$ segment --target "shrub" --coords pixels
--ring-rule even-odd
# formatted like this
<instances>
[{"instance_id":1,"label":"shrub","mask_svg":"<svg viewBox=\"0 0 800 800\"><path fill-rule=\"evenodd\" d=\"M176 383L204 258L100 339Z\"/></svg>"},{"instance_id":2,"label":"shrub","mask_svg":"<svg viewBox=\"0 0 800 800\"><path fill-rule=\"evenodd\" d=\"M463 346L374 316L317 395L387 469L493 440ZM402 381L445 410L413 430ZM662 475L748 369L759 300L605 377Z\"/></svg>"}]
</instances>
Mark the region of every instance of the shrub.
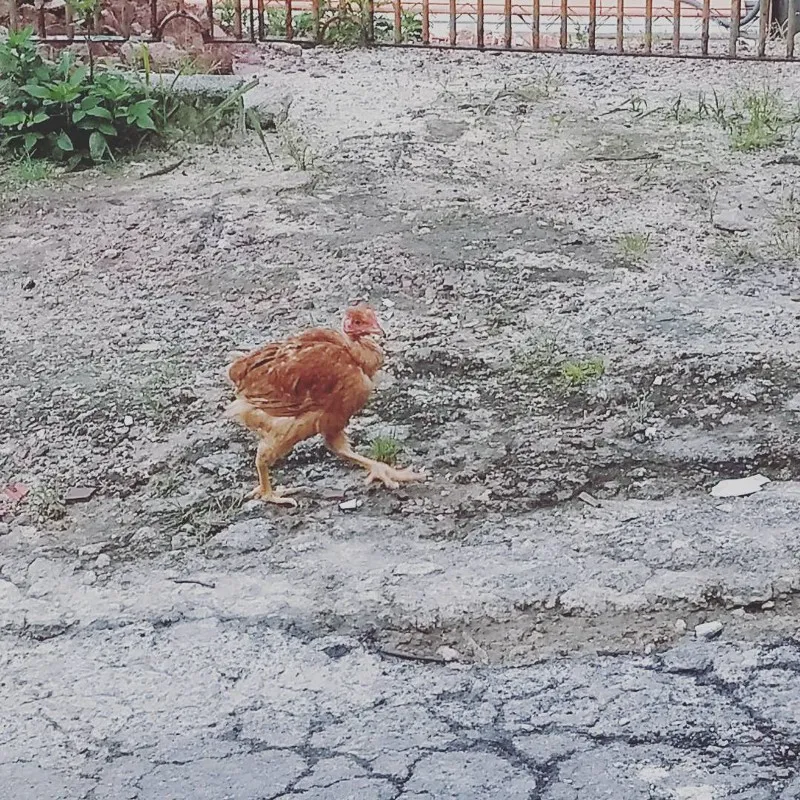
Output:
<instances>
[{"instance_id":1,"label":"shrub","mask_svg":"<svg viewBox=\"0 0 800 800\"><path fill-rule=\"evenodd\" d=\"M165 122L158 117L157 100L137 77L111 70L92 75L87 67L77 64L73 54L65 51L56 62L45 61L38 53L31 28L11 32L0 46L0 146L31 157L42 157L76 164L86 160L97 162L114 157L114 152L138 145L142 140L163 130Z\"/></svg>"}]
</instances>

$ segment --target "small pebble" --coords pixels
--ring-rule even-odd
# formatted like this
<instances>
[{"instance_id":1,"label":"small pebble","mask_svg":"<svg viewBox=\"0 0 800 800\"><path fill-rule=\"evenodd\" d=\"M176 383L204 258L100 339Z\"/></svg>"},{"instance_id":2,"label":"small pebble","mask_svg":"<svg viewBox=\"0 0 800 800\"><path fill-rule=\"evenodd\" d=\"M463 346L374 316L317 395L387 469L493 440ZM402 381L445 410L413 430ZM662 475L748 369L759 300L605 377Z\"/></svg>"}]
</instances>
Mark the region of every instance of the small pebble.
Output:
<instances>
[{"instance_id":1,"label":"small pebble","mask_svg":"<svg viewBox=\"0 0 800 800\"><path fill-rule=\"evenodd\" d=\"M709 622L700 624L694 627L696 638L709 639L715 638L720 635L723 629L723 625L719 620Z\"/></svg>"},{"instance_id":2,"label":"small pebble","mask_svg":"<svg viewBox=\"0 0 800 800\"><path fill-rule=\"evenodd\" d=\"M684 634L687 629L687 625L686 621L682 619L678 619L675 623L675 627L676 631L680 634Z\"/></svg>"},{"instance_id":3,"label":"small pebble","mask_svg":"<svg viewBox=\"0 0 800 800\"><path fill-rule=\"evenodd\" d=\"M102 569L108 567L111 563L111 559L106 553L102 553L96 558L95 565L98 569Z\"/></svg>"}]
</instances>

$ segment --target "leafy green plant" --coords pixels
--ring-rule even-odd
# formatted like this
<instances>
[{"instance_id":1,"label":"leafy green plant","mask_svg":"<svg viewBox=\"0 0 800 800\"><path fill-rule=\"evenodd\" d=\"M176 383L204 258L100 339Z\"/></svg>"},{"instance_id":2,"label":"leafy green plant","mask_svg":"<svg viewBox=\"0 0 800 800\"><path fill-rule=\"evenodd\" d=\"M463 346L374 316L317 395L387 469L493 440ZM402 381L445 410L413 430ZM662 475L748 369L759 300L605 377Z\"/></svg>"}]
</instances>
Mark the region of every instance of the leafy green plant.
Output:
<instances>
[{"instance_id":1,"label":"leafy green plant","mask_svg":"<svg viewBox=\"0 0 800 800\"><path fill-rule=\"evenodd\" d=\"M152 113L157 100L149 97L146 87L125 74L108 71L93 76L87 67L76 65L73 53L63 52L57 62L46 62L37 52L31 28L10 33L7 42L0 44L0 68L4 75L4 95L0 109L1 146L31 157L36 156L77 163L86 158L96 162L113 157L112 147L129 144L158 129Z\"/></svg>"},{"instance_id":2,"label":"leafy green plant","mask_svg":"<svg viewBox=\"0 0 800 800\"><path fill-rule=\"evenodd\" d=\"M592 381L601 378L605 372L605 364L603 359L599 357L594 357L589 359L577 361L566 361L561 364L559 372L560 381L567 389L577 389Z\"/></svg>"},{"instance_id":3,"label":"leafy green plant","mask_svg":"<svg viewBox=\"0 0 800 800\"><path fill-rule=\"evenodd\" d=\"M746 91L739 94L733 105L733 114L729 121L729 133L731 146L733 150L749 151L767 148L777 145L785 139L788 121L781 96L775 91L767 89L761 91Z\"/></svg>"},{"instance_id":4,"label":"leafy green plant","mask_svg":"<svg viewBox=\"0 0 800 800\"><path fill-rule=\"evenodd\" d=\"M286 12L284 8L273 8L266 9L265 25L267 37L284 37L286 34ZM308 12L302 12L293 15L292 22L293 36L299 38L307 38L311 36L313 29L313 16Z\"/></svg>"},{"instance_id":5,"label":"leafy green plant","mask_svg":"<svg viewBox=\"0 0 800 800\"><path fill-rule=\"evenodd\" d=\"M628 264L635 264L641 262L646 256L648 252L650 244L650 234L632 233L620 235L616 243L618 252L622 260Z\"/></svg>"},{"instance_id":6,"label":"leafy green plant","mask_svg":"<svg viewBox=\"0 0 800 800\"><path fill-rule=\"evenodd\" d=\"M0 92L0 147L29 160L43 158L64 163L73 168L83 162L115 161L117 152L134 151L147 140L166 140L167 135L180 131L202 138L211 133L237 125L242 130L255 127L245 114L242 96L257 83L257 79L241 87L217 103L174 90L174 83L164 82L152 87L148 51L144 45L141 52L145 78L113 69L99 70L93 76L90 69L77 63L74 54L64 51L56 62L43 60L38 51L29 28L9 33L8 39L0 44L0 73L3 77Z\"/></svg>"},{"instance_id":7,"label":"leafy green plant","mask_svg":"<svg viewBox=\"0 0 800 800\"><path fill-rule=\"evenodd\" d=\"M396 438L386 435L380 435L373 438L370 444L368 454L373 460L392 465L396 462L397 457L402 450L402 445Z\"/></svg>"}]
</instances>

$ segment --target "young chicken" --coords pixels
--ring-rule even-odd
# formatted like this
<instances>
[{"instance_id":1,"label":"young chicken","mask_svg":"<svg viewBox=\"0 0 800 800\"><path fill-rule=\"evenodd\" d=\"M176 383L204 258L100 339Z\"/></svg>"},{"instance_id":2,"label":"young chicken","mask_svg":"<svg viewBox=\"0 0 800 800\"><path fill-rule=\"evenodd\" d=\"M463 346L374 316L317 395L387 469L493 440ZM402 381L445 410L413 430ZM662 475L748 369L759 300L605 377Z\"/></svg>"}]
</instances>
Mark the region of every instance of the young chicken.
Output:
<instances>
[{"instance_id":1,"label":"young chicken","mask_svg":"<svg viewBox=\"0 0 800 800\"><path fill-rule=\"evenodd\" d=\"M323 436L329 449L341 457L368 469L366 484L379 481L389 488L397 488L400 483L421 480L425 477L408 469L398 469L362 456L353 450L344 431L349 419L364 407L373 389L373 378L382 366L384 357L380 346L370 337L384 333L374 311L363 304L348 309L344 316L341 333L328 329L313 329L279 342L271 343L235 360L228 368L228 377L235 388L236 398L226 411L226 416L236 419L260 437L256 459L259 484L251 495L279 505L297 506L296 501L287 496L292 490L273 489L268 469L279 459L288 454L297 443L318 434Z\"/></svg>"}]
</instances>

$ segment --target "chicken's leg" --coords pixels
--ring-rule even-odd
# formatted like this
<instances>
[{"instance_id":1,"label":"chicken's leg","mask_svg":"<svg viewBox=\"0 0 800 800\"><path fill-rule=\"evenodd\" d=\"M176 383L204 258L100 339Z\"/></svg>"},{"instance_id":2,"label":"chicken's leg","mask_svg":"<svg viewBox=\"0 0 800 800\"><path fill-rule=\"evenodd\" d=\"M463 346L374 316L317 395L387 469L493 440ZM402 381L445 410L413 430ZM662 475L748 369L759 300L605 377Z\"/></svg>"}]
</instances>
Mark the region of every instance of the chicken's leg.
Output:
<instances>
[{"instance_id":1,"label":"chicken's leg","mask_svg":"<svg viewBox=\"0 0 800 800\"><path fill-rule=\"evenodd\" d=\"M328 448L341 457L368 470L368 474L364 483L370 484L376 481L382 482L387 488L394 489L398 488L400 483L424 480L425 476L414 472L410 468L400 469L394 468L384 463L363 456L353 450L345 433L341 432L325 438Z\"/></svg>"},{"instance_id":2,"label":"chicken's leg","mask_svg":"<svg viewBox=\"0 0 800 800\"><path fill-rule=\"evenodd\" d=\"M256 466L259 478L259 485L249 496L274 504L293 507L297 507L297 502L287 495L298 490L283 489L273 490L269 473L269 467L281 456L276 454L274 444L268 440L262 439L259 443L256 458Z\"/></svg>"}]
</instances>

